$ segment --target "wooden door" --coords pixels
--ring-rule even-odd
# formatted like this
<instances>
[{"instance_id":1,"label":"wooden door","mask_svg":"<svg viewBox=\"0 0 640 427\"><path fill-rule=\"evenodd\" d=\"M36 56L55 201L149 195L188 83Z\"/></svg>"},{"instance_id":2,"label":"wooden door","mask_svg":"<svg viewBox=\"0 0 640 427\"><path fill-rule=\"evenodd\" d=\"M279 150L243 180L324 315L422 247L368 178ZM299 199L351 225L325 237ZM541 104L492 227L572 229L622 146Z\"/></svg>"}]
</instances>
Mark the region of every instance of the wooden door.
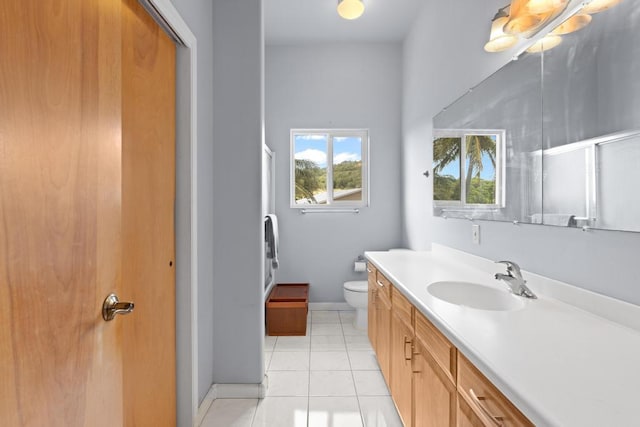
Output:
<instances>
[{"instance_id":1,"label":"wooden door","mask_svg":"<svg viewBox=\"0 0 640 427\"><path fill-rule=\"evenodd\" d=\"M391 303L386 293L382 291L378 290L377 295L376 308L377 314L376 327L378 332L377 335L377 349L376 354L380 368L387 385L389 385L391 376L390 367L391 326Z\"/></svg>"},{"instance_id":2,"label":"wooden door","mask_svg":"<svg viewBox=\"0 0 640 427\"><path fill-rule=\"evenodd\" d=\"M175 162L175 45L135 0L123 0L122 43L122 278L123 296L136 302L135 312L123 321L124 334L123 355L125 426L174 426L176 418L175 397L175 315L174 240Z\"/></svg>"},{"instance_id":3,"label":"wooden door","mask_svg":"<svg viewBox=\"0 0 640 427\"><path fill-rule=\"evenodd\" d=\"M427 350L418 343L416 353L414 357L414 393L419 403L414 406L414 421L416 426L425 427L454 427L456 423L456 386Z\"/></svg>"},{"instance_id":4,"label":"wooden door","mask_svg":"<svg viewBox=\"0 0 640 427\"><path fill-rule=\"evenodd\" d=\"M377 336L378 332L376 324L376 308L377 290L378 286L376 282L376 269L370 263L367 265L368 277L368 322L367 329L369 340L374 351L377 351Z\"/></svg>"},{"instance_id":5,"label":"wooden door","mask_svg":"<svg viewBox=\"0 0 640 427\"><path fill-rule=\"evenodd\" d=\"M131 118L131 108L144 104L148 89L124 95L131 69L125 47L135 40L138 56L155 55L148 28L131 18L132 6L118 1L66 0L62 2L7 0L0 2L0 256L0 417L4 426L112 426L135 420L140 425L175 425L175 367L174 312L168 309L168 331L158 335L147 312L160 301L174 307L173 272L173 221L163 212L143 210L150 200L135 193L136 180L154 170L159 146L173 157L172 145L142 143L146 150L132 149L126 134L137 127L138 117ZM102 301L112 291L125 300L137 298L134 314L106 323L101 316ZM132 381L144 381L157 374L161 391L154 390L153 410L164 414L161 422L143 420L135 415L149 400ZM154 224L155 235L146 239L140 237L150 229L137 229L139 215ZM160 166L171 186L164 188L173 196L173 167L168 167L169 160ZM139 283L162 276L154 291L138 292ZM173 139L173 112L164 131ZM148 69L149 63L167 66L165 61L148 61L136 68ZM147 252L164 264L146 262ZM135 411L130 408L123 397L130 397ZM141 355L156 354L143 363ZM165 210L166 202L152 206ZM154 112L166 107L154 104Z\"/></svg>"},{"instance_id":6,"label":"wooden door","mask_svg":"<svg viewBox=\"0 0 640 427\"><path fill-rule=\"evenodd\" d=\"M413 339L413 333L394 311L395 305L392 310L391 323L391 335L390 364L391 376L390 391L399 413L405 427L412 427L412 402L413 398L412 379L413 374L412 363L413 351L412 347ZM395 304L395 292L392 297Z\"/></svg>"}]
</instances>

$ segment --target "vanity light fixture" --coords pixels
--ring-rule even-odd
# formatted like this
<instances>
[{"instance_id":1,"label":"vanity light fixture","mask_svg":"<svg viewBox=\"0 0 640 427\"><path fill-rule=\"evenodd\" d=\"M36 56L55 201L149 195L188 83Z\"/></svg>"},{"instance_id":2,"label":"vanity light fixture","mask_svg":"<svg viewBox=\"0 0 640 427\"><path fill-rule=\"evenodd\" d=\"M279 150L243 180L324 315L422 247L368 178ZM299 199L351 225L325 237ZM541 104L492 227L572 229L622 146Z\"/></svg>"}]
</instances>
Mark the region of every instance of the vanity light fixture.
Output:
<instances>
[{"instance_id":1,"label":"vanity light fixture","mask_svg":"<svg viewBox=\"0 0 640 427\"><path fill-rule=\"evenodd\" d=\"M562 37L552 34L548 34L528 48L526 51L530 53L538 53L550 50L562 43Z\"/></svg>"},{"instance_id":2,"label":"vanity light fixture","mask_svg":"<svg viewBox=\"0 0 640 427\"><path fill-rule=\"evenodd\" d=\"M337 13L343 18L349 20L354 20L360 17L363 13L365 8L364 5L363 0L338 0Z\"/></svg>"},{"instance_id":3,"label":"vanity light fixture","mask_svg":"<svg viewBox=\"0 0 640 427\"><path fill-rule=\"evenodd\" d=\"M565 21L553 30L550 34L557 35L565 35L579 30L587 26L592 20L592 16L586 13L580 13L571 17Z\"/></svg>"},{"instance_id":4,"label":"vanity light fixture","mask_svg":"<svg viewBox=\"0 0 640 427\"><path fill-rule=\"evenodd\" d=\"M511 0L510 4L500 8L493 19L490 37L484 48L486 52L500 52L506 50L515 45L520 38L529 38L538 29L561 14L571 2L567 0ZM577 31L587 26L592 20L591 14L598 13L613 7L624 0L593 0L589 2L585 1L584 6L558 26L546 36L528 48L526 52L541 52L554 48L562 42L561 36Z\"/></svg>"},{"instance_id":5,"label":"vanity light fixture","mask_svg":"<svg viewBox=\"0 0 640 427\"><path fill-rule=\"evenodd\" d=\"M582 8L582 12L590 14L601 12L610 8L616 5L623 0L593 0Z\"/></svg>"},{"instance_id":6,"label":"vanity light fixture","mask_svg":"<svg viewBox=\"0 0 640 427\"><path fill-rule=\"evenodd\" d=\"M500 11L493 17L490 35L490 40L484 45L484 50L488 52L500 52L509 49L517 43L518 39L517 37L513 35L505 34L503 28L509 19L509 14L507 13L508 5L498 10Z\"/></svg>"}]
</instances>

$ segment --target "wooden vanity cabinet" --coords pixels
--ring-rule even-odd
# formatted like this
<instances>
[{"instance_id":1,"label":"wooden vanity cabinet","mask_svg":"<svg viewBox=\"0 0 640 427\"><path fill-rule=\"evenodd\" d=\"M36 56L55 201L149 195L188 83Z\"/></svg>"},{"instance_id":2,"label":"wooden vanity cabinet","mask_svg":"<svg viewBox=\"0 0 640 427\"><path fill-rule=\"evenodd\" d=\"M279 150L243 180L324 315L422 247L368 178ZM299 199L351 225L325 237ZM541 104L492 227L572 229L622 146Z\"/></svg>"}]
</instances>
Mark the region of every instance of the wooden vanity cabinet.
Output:
<instances>
[{"instance_id":1,"label":"wooden vanity cabinet","mask_svg":"<svg viewBox=\"0 0 640 427\"><path fill-rule=\"evenodd\" d=\"M459 421L458 426L462 427L473 426L483 426L492 427L496 426L511 427L530 427L535 426L478 370L470 361L458 353L458 379L457 383L458 395L458 413Z\"/></svg>"},{"instance_id":2,"label":"wooden vanity cabinet","mask_svg":"<svg viewBox=\"0 0 640 427\"><path fill-rule=\"evenodd\" d=\"M368 269L369 297L369 337L377 357L382 372L405 427L522 427L534 426L507 398L462 355L452 343L387 280L382 273L369 263Z\"/></svg>"},{"instance_id":3,"label":"wooden vanity cabinet","mask_svg":"<svg viewBox=\"0 0 640 427\"><path fill-rule=\"evenodd\" d=\"M413 369L414 425L422 427L455 427L457 418L456 363L457 350L421 313L415 311L415 351Z\"/></svg>"},{"instance_id":4,"label":"wooden vanity cabinet","mask_svg":"<svg viewBox=\"0 0 640 427\"><path fill-rule=\"evenodd\" d=\"M391 302L391 283L378 271L376 275L376 283L378 287L376 294L376 321L375 319L377 333L376 340L376 354L380 368L387 385L390 385L391 373L391 314L392 307Z\"/></svg>"},{"instance_id":5,"label":"wooden vanity cabinet","mask_svg":"<svg viewBox=\"0 0 640 427\"><path fill-rule=\"evenodd\" d=\"M367 327L368 333L368 337L374 351L377 351L377 335L378 333L376 325L376 320L377 316L376 311L376 306L377 290L378 286L376 282L377 276L376 278L377 271L375 267L370 263L367 264L368 282L368 323Z\"/></svg>"},{"instance_id":6,"label":"wooden vanity cabinet","mask_svg":"<svg viewBox=\"0 0 640 427\"><path fill-rule=\"evenodd\" d=\"M400 416L405 427L411 427L413 423L413 368L414 346L414 332L413 321L414 309L412 305L396 288L392 288L391 345L391 380L389 387Z\"/></svg>"}]
</instances>

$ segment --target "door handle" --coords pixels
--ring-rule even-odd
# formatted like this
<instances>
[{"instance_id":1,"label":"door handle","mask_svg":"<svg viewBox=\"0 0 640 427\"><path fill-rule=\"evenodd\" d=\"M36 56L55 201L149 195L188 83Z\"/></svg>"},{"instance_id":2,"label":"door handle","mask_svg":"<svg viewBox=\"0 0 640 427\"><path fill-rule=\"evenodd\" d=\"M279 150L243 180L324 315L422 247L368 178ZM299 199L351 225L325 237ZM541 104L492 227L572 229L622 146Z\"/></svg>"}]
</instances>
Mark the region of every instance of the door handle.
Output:
<instances>
[{"instance_id":1,"label":"door handle","mask_svg":"<svg viewBox=\"0 0 640 427\"><path fill-rule=\"evenodd\" d=\"M110 321L114 319L116 315L121 315L128 314L132 312L134 308L134 302L120 302L116 294L112 293L105 298L103 303L102 312L102 316L105 321Z\"/></svg>"}]
</instances>

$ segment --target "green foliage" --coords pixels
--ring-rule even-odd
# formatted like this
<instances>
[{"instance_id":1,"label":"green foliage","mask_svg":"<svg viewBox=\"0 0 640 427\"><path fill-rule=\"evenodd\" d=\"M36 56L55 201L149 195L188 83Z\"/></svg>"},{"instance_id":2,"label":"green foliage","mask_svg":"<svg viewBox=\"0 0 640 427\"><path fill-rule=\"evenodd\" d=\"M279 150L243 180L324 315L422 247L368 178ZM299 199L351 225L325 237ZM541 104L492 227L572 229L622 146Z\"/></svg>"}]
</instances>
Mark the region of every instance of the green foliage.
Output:
<instances>
[{"instance_id":1,"label":"green foliage","mask_svg":"<svg viewBox=\"0 0 640 427\"><path fill-rule=\"evenodd\" d=\"M460 200L460 180L448 175L443 176L436 173L434 173L434 192L433 199L440 201L447 201Z\"/></svg>"},{"instance_id":2,"label":"green foliage","mask_svg":"<svg viewBox=\"0 0 640 427\"><path fill-rule=\"evenodd\" d=\"M467 187L467 195L466 200L467 204L496 204L495 195L495 180L484 180L475 176Z\"/></svg>"},{"instance_id":3,"label":"green foliage","mask_svg":"<svg viewBox=\"0 0 640 427\"><path fill-rule=\"evenodd\" d=\"M317 166L317 164L309 160L295 159L295 200L308 199L316 203L314 195L325 188L326 188L326 170Z\"/></svg>"},{"instance_id":4,"label":"green foliage","mask_svg":"<svg viewBox=\"0 0 640 427\"><path fill-rule=\"evenodd\" d=\"M333 184L334 190L343 189L353 189L362 187L362 161L347 161L333 166Z\"/></svg>"}]
</instances>

